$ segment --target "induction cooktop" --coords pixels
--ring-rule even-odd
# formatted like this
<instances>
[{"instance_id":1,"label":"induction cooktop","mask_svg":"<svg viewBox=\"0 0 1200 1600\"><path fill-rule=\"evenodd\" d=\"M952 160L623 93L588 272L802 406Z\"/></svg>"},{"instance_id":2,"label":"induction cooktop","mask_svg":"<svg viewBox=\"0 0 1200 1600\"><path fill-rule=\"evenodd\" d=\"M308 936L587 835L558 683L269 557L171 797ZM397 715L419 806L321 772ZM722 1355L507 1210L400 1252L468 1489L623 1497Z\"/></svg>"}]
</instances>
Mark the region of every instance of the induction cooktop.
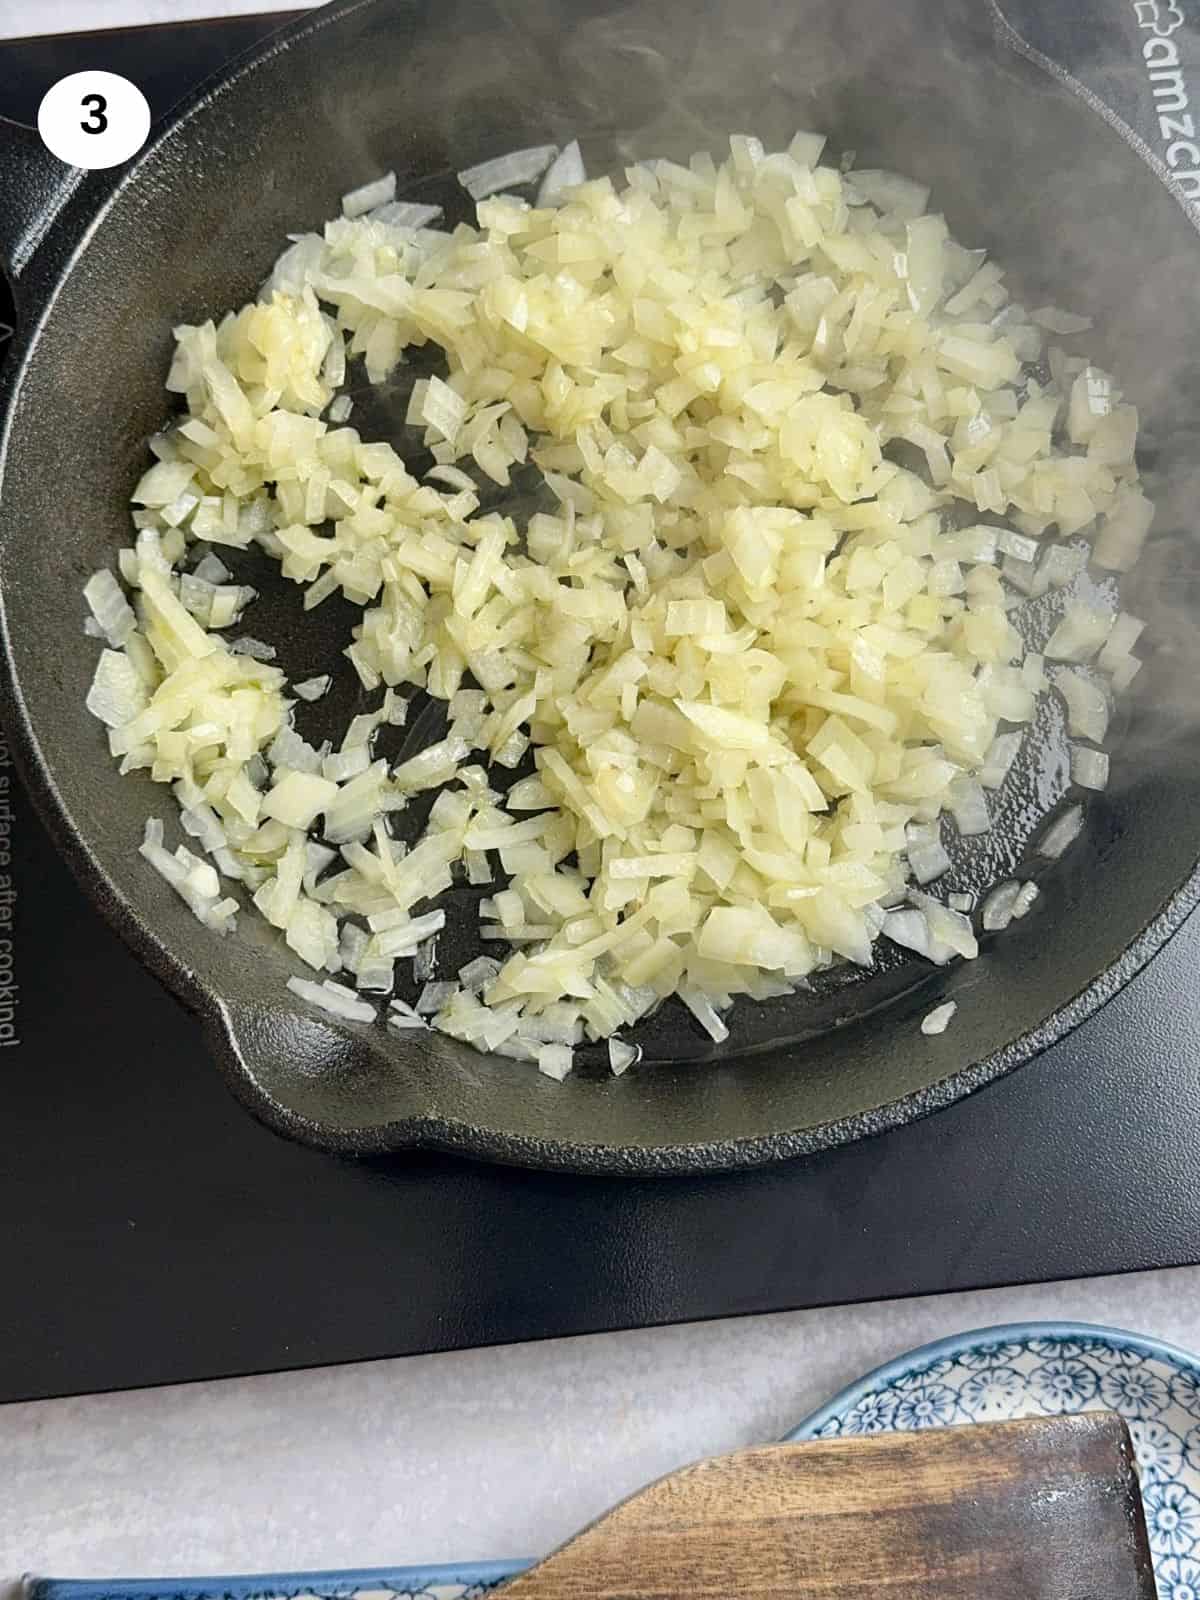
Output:
<instances>
[{"instance_id":1,"label":"induction cooktop","mask_svg":"<svg viewBox=\"0 0 1200 1600\"><path fill-rule=\"evenodd\" d=\"M931 1119L841 1151L748 1174L670 1180L588 1179L504 1169L438 1156L337 1160L285 1142L258 1126L233 1101L209 1063L197 1024L140 966L84 899L44 832L0 743L0 1401L156 1383L718 1316L1179 1264L1200 1260L1200 922L1195 917L1137 981L1089 1023L1034 1063ZM47 86L68 71L101 66L133 78L159 114L196 82L281 22L279 15L0 44L0 110L30 122ZM1118 86L1133 99L1147 92L1131 10L1129 71Z\"/></svg>"}]
</instances>

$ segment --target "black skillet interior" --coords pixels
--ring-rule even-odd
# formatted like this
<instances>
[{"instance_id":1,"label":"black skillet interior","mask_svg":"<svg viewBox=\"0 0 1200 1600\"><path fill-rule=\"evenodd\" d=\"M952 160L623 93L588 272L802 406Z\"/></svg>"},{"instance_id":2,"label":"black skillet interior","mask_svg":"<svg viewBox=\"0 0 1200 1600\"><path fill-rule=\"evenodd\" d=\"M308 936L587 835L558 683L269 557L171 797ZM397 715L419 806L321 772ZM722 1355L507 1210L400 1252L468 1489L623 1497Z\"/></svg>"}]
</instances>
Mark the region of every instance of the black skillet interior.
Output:
<instances>
[{"instance_id":1,"label":"black skillet interior","mask_svg":"<svg viewBox=\"0 0 1200 1600\"><path fill-rule=\"evenodd\" d=\"M1142 159L1071 92L1002 39L988 7L969 0L813 0L612 5L604 0L522 0L521 5L364 0L322 13L204 97L135 167L101 212L9 371L17 384L0 483L0 585L7 633L11 724L37 793L83 880L151 966L201 1012L232 1088L273 1127L335 1150L374 1150L429 1143L514 1162L596 1171L680 1171L743 1165L821 1148L932 1110L1015 1065L1096 1006L1143 961L1191 902L1199 748L1193 701L1197 366L1180 329L1196 327L1200 301L1192 226ZM118 778L84 702L96 648L82 633L81 583L127 539L127 498L161 418L170 327L216 314L252 295L289 232L321 224L345 189L394 166L402 197L444 199L456 167L523 144L580 137L590 170L617 169L631 158L717 148L728 130L783 144L798 126L829 131L834 147L929 180L957 238L992 249L1024 299L1065 304L1096 316L1089 348L1118 372L1142 410L1146 471L1160 508L1154 541L1125 598L1149 622L1147 655L1105 795L1090 803L1087 834L1050 875L1038 914L986 946L979 962L945 972L905 963L738 1013L730 1046L712 1050L678 1010L666 1007L642 1035L648 1060L619 1080L586 1065L559 1087L523 1065L482 1057L439 1036L398 1037L309 1015L284 990L295 963L268 927L249 915L226 942L207 934L135 854L144 815L169 809L149 781ZM961 867L963 883L1005 874L1024 859L1030 830L1066 788L1060 715L1051 704L981 864ZM296 595L275 593L252 624L295 670L320 671L338 631L336 607L302 620ZM40 253L48 262L96 205L85 182ZM918 1033L918 1017L944 995L959 1002L954 1027L935 1040Z\"/></svg>"}]
</instances>

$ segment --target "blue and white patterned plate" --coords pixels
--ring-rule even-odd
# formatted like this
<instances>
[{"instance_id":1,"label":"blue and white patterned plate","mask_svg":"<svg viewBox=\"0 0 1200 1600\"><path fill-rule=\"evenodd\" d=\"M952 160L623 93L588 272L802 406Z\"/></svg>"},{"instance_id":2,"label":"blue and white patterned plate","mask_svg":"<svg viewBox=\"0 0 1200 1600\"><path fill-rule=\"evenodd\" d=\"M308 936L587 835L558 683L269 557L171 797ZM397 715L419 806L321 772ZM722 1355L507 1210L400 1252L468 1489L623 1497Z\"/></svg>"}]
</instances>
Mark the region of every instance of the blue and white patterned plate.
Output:
<instances>
[{"instance_id":1,"label":"blue and white patterned plate","mask_svg":"<svg viewBox=\"0 0 1200 1600\"><path fill-rule=\"evenodd\" d=\"M1161 1600L1200 1600L1200 1358L1162 1343L1123 1331L1078 1324L1045 1323L998 1327L964 1334L907 1353L852 1385L787 1435L790 1441L1105 1409L1117 1411L1128 1420L1135 1443ZM27 1600L474 1600L492 1592L531 1563L516 1561L318 1573L263 1574L251 1577L149 1579L96 1582L31 1579L27 1585Z\"/></svg>"},{"instance_id":2,"label":"blue and white patterned plate","mask_svg":"<svg viewBox=\"0 0 1200 1600\"><path fill-rule=\"evenodd\" d=\"M1133 1333L1082 1324L1035 1323L978 1330L920 1348L870 1373L804 1421L787 1437L796 1441L842 1435L895 1431L1108 1409L1127 1419L1135 1445L1160 1600L1200 1600L1200 1357Z\"/></svg>"},{"instance_id":3,"label":"blue and white patterned plate","mask_svg":"<svg viewBox=\"0 0 1200 1600\"><path fill-rule=\"evenodd\" d=\"M300 1572L200 1578L85 1580L28 1579L25 1588L26 1600L478 1600L533 1563L513 1560L329 1572Z\"/></svg>"}]
</instances>

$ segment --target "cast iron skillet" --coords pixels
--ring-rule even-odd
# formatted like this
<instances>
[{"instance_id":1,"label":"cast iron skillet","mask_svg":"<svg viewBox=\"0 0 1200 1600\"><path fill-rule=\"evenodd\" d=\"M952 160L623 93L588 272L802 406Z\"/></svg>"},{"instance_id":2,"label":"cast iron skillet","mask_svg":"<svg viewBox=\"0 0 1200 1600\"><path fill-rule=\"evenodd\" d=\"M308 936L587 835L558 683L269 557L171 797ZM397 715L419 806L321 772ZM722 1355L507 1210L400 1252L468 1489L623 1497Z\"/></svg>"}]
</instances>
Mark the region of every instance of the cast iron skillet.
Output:
<instances>
[{"instance_id":1,"label":"cast iron skillet","mask_svg":"<svg viewBox=\"0 0 1200 1600\"><path fill-rule=\"evenodd\" d=\"M86 177L56 166L28 133L3 126L1 242L14 276L21 323L5 373L0 451L0 582L8 727L31 791L83 884L142 958L201 1017L221 1072L246 1105L274 1129L335 1152L371 1152L429 1145L509 1162L590 1172L681 1172L746 1167L856 1139L940 1108L1018 1065L1092 1013L1143 965L1197 899L1197 741L1193 547L1200 300L1194 228L1137 139L1007 31L986 0L653 0L346 0L287 30L188 102L127 171ZM165 814L163 791L117 775L84 701L97 649L82 633L81 583L128 539L127 499L162 413L171 326L216 314L252 296L288 232L320 224L351 185L395 166L402 196L441 194L453 169L519 145L578 136L595 171L654 154L682 156L744 130L778 146L799 126L826 129L866 165L888 165L930 180L958 238L995 249L1026 303L1063 302L1097 317L1089 348L1119 373L1143 412L1144 467L1160 506L1155 536L1125 600L1149 621L1150 650L1106 794L1091 803L1086 835L1047 879L1041 910L967 966L943 972L901 962L738 1015L730 1047L710 1051L672 1006L646 1029L647 1062L619 1080L586 1065L560 1087L522 1065L484 1058L437 1035L399 1038L307 1013L284 990L293 962L269 928L250 915L227 942L208 934L135 853L146 813ZM1033 827L1066 788L1060 712L1049 706L980 863L959 866L959 882L982 881L1020 865ZM320 668L293 596L274 595L253 628L278 641L285 666ZM919 1034L918 1017L945 995L959 1002L954 1026L936 1040ZM1118 31L1133 71L1143 71L1135 25L1125 16ZM129 1017L130 1051L141 1049L137 1017Z\"/></svg>"}]
</instances>

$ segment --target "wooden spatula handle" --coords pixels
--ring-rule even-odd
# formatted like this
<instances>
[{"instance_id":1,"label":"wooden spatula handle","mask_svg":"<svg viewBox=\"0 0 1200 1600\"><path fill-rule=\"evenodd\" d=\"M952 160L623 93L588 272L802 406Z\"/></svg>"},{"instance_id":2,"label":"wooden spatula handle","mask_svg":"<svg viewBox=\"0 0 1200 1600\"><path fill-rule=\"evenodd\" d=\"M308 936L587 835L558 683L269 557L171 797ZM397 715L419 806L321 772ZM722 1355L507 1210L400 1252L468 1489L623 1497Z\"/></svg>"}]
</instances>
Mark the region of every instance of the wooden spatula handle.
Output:
<instances>
[{"instance_id":1,"label":"wooden spatula handle","mask_svg":"<svg viewBox=\"0 0 1200 1600\"><path fill-rule=\"evenodd\" d=\"M740 1600L741 1596L869 1600L1154 1600L1154 1584L1129 1435L1120 1419L1106 1413L771 1447L710 1459L664 1478L625 1502L504 1589L505 1600Z\"/></svg>"}]
</instances>

